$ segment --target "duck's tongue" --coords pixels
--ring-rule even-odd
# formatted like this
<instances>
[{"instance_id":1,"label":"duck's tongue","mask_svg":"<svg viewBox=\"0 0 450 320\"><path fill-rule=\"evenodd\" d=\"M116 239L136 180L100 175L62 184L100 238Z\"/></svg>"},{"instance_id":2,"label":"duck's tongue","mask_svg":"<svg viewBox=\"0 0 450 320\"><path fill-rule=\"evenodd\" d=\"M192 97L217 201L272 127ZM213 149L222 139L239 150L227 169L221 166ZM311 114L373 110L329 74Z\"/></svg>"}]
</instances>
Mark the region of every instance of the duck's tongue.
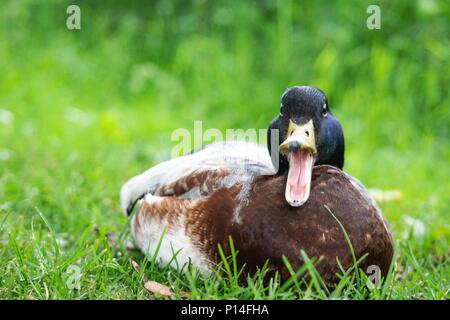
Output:
<instances>
[{"instance_id":1,"label":"duck's tongue","mask_svg":"<svg viewBox=\"0 0 450 320\"><path fill-rule=\"evenodd\" d=\"M313 165L313 157L311 154L310 150L305 149L288 153L289 161L289 171L286 186L285 197L287 201L291 206L296 207L300 206L307 201L310 193L311 178Z\"/></svg>"}]
</instances>

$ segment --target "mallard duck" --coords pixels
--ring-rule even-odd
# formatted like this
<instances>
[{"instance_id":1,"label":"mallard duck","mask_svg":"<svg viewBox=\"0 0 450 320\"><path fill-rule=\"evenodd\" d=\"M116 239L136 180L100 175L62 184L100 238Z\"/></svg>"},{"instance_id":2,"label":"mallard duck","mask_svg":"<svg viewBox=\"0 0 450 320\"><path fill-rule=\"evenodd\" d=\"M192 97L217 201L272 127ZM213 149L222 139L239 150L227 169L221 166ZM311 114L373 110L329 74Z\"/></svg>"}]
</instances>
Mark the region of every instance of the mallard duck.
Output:
<instances>
[{"instance_id":1,"label":"mallard duck","mask_svg":"<svg viewBox=\"0 0 450 320\"><path fill-rule=\"evenodd\" d=\"M213 143L196 152L161 163L128 181L121 189L121 208L128 215L137 203L137 208L131 222L131 232L139 248L146 254L154 254L159 244L157 261L161 264L172 264L175 268L191 262L202 273L209 274L219 260L218 244L229 254L229 236L233 239L238 261L250 274L268 260L269 270L279 271L284 280L290 276L281 257L286 256L294 268L299 268L303 262L299 252L303 249L309 257L320 259L317 268L326 283L331 285L337 281L338 262L346 269L353 265L353 256L342 229L348 234L356 259L367 255L360 267L377 265L385 276L393 257L393 245L391 231L381 211L360 182L342 171L344 160L344 137L341 125L331 112L325 94L319 89L308 86L298 86L287 89L282 96L280 112L269 125L267 148L254 143L235 141Z\"/></svg>"}]
</instances>

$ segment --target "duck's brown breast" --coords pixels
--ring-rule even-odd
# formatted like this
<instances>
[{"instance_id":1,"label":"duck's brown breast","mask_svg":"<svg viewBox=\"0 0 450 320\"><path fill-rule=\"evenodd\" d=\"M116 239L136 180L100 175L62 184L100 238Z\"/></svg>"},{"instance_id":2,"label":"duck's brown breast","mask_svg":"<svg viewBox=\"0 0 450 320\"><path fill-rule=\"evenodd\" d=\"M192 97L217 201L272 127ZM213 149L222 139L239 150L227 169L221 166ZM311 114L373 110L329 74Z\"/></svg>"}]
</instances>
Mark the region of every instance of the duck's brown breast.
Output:
<instances>
[{"instance_id":1,"label":"duck's brown breast","mask_svg":"<svg viewBox=\"0 0 450 320\"><path fill-rule=\"evenodd\" d=\"M296 269L303 264L299 251L304 250L309 257L321 259L316 267L326 283L331 285L337 281L336 273L340 271L337 259L345 269L353 266L353 256L340 224L341 223L351 242L356 260L367 254L360 266L365 271L369 265L378 266L384 277L387 273L393 256L392 234L379 208L370 201L360 188L356 187L349 176L337 169L327 166L314 167L310 197L302 207L292 207L287 204L284 195L286 176L272 176L260 177L255 180L248 197L249 203L240 210L239 222L231 225L229 232L239 253L238 260L246 265L248 271L252 272L269 258L269 268L281 271L282 278L288 278L289 274L282 259L283 254Z\"/></svg>"}]
</instances>

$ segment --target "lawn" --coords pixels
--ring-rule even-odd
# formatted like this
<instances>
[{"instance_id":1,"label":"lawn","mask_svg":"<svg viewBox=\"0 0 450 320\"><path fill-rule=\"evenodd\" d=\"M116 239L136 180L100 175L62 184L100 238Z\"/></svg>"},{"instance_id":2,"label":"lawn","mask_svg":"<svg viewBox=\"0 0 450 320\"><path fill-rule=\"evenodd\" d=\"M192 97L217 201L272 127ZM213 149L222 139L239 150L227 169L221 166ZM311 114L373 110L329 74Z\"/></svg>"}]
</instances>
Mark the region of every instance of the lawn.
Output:
<instances>
[{"instance_id":1,"label":"lawn","mask_svg":"<svg viewBox=\"0 0 450 320\"><path fill-rule=\"evenodd\" d=\"M366 26L368 1L318 1L305 3L298 1L109 1L76 1L81 9L81 30L67 30L66 23L68 1L4 0L0 7L0 299L152 299L160 297L146 291L142 285L143 276L173 288L178 299L184 290L190 298L287 299L309 298L390 299L448 299L450 295L450 130L450 38L450 3L446 1L378 1L381 11L381 30L369 30ZM347 277L338 289L330 292L313 281L303 288L294 281L285 285L275 279L266 287L258 274L244 285L237 282L233 273L219 270L209 277L202 277L192 267L184 274L175 269L158 267L152 260L126 250L127 218L120 212L118 192L127 179L168 158L176 142L170 140L174 129L185 128L192 132L196 120L202 121L203 129L264 128L278 112L280 96L284 89L297 84L311 84L326 91L331 109L343 125L346 139L346 171L361 180L369 188L400 191L401 198L379 203L393 230L396 247L395 262L388 278L380 289L365 285L364 281ZM106 233L115 233L120 240L111 248L105 238ZM130 264L131 257L141 264L141 273L134 272Z\"/></svg>"}]
</instances>

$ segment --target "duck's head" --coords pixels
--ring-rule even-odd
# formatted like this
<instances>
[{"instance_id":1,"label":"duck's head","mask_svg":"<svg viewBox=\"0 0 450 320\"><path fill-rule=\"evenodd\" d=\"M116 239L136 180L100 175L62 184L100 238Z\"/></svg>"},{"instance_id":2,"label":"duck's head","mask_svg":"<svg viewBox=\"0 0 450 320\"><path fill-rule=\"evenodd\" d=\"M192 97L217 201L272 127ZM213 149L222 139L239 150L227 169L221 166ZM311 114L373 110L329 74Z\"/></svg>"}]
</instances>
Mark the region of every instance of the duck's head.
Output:
<instances>
[{"instance_id":1,"label":"duck's head","mask_svg":"<svg viewBox=\"0 0 450 320\"><path fill-rule=\"evenodd\" d=\"M342 170L344 162L344 137L342 127L337 119L331 114L326 95L319 89L308 86L298 86L287 89L282 96L280 113L270 124L268 129L268 146L274 166L279 169L277 174L288 174L285 193L286 200L291 206L298 207L307 201L310 193L312 170L314 165L324 164L334 166ZM272 142L272 138L278 136L278 141ZM273 129L278 130L278 134L273 135ZM273 156L273 152L279 153L277 158ZM278 146L277 150L271 146Z\"/></svg>"}]
</instances>

